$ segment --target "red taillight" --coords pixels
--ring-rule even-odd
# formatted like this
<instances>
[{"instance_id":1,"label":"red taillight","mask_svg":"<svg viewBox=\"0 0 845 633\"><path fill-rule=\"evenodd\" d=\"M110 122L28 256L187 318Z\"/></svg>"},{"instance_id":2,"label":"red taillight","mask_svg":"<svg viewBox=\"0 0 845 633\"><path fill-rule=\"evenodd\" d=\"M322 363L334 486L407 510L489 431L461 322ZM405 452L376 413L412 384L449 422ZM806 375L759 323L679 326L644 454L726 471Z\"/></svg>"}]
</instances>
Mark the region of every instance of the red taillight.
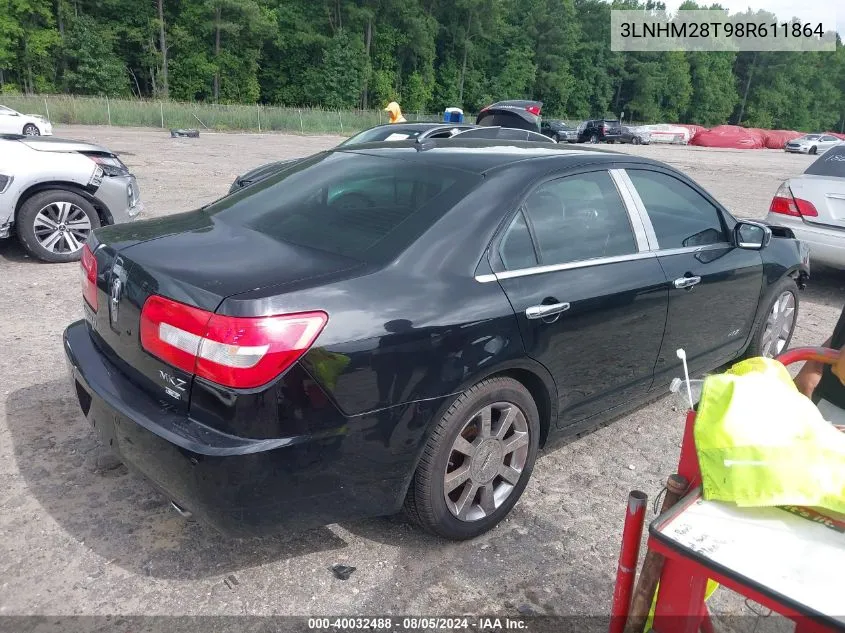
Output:
<instances>
[{"instance_id":1,"label":"red taillight","mask_svg":"<svg viewBox=\"0 0 845 633\"><path fill-rule=\"evenodd\" d=\"M145 302L141 315L140 332L141 344L144 349L161 360L178 368L222 385L235 388L254 388L268 383L288 368L309 349L325 326L329 316L321 311L263 317L233 317L215 314L158 296L152 296Z\"/></svg>"},{"instance_id":2,"label":"red taillight","mask_svg":"<svg viewBox=\"0 0 845 633\"><path fill-rule=\"evenodd\" d=\"M541 111L540 107L536 105L530 105L525 108L528 112L535 116L539 116Z\"/></svg>"},{"instance_id":3,"label":"red taillight","mask_svg":"<svg viewBox=\"0 0 845 633\"><path fill-rule=\"evenodd\" d=\"M82 272L82 293L84 299L96 313L98 307L97 284L97 264L95 256L86 243L83 247L80 261Z\"/></svg>"},{"instance_id":4,"label":"red taillight","mask_svg":"<svg viewBox=\"0 0 845 633\"><path fill-rule=\"evenodd\" d=\"M818 217L818 212L812 203L808 201L794 197L787 181L780 186L773 199L770 206L770 212L794 217Z\"/></svg>"},{"instance_id":5,"label":"red taillight","mask_svg":"<svg viewBox=\"0 0 845 633\"><path fill-rule=\"evenodd\" d=\"M818 213L816 209L812 203L806 200L794 198L796 204L798 208L799 213L804 217L818 217Z\"/></svg>"}]
</instances>

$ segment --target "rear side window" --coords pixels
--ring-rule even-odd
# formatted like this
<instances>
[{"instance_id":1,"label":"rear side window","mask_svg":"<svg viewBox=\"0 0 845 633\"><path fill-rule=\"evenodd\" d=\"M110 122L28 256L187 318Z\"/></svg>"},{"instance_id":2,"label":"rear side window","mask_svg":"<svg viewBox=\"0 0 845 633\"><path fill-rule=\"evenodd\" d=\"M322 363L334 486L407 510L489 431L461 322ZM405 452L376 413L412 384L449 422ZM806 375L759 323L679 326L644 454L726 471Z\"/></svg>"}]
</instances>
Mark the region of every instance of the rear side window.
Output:
<instances>
[{"instance_id":1,"label":"rear side window","mask_svg":"<svg viewBox=\"0 0 845 633\"><path fill-rule=\"evenodd\" d=\"M532 239L523 212L520 211L509 226L501 243L500 254L503 264L507 270L518 270L533 267L538 264Z\"/></svg>"},{"instance_id":2,"label":"rear side window","mask_svg":"<svg viewBox=\"0 0 845 633\"><path fill-rule=\"evenodd\" d=\"M654 229L661 250L724 243L728 241L721 214L717 208L687 184L671 176L656 171L629 169L627 172L642 200Z\"/></svg>"},{"instance_id":3,"label":"rear side window","mask_svg":"<svg viewBox=\"0 0 845 633\"><path fill-rule=\"evenodd\" d=\"M225 222L257 231L279 241L313 248L369 262L389 261L406 248L465 196L480 180L480 176L427 165L421 169L406 161L353 153L338 152L321 154L305 160L291 168L226 197L205 208L206 212Z\"/></svg>"},{"instance_id":4,"label":"rear side window","mask_svg":"<svg viewBox=\"0 0 845 633\"><path fill-rule=\"evenodd\" d=\"M626 209L607 171L600 171L565 177L543 184L526 199L523 208L524 215L533 230L541 265L553 265L637 253L637 247ZM511 244L509 235L508 241L503 242L502 257L507 268L514 269L512 262L521 264L532 259L524 245L519 251L525 259L516 258L516 246ZM523 235L521 213L515 219L511 227L514 235Z\"/></svg>"}]
</instances>

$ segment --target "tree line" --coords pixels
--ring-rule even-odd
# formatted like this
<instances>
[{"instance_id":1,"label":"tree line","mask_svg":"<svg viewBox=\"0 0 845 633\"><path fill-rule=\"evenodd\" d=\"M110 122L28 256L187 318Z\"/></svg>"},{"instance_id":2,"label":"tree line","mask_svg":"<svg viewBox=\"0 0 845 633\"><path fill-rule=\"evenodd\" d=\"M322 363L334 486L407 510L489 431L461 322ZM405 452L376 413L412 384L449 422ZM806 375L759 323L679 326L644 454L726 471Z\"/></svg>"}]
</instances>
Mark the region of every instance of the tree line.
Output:
<instances>
[{"instance_id":1,"label":"tree line","mask_svg":"<svg viewBox=\"0 0 845 633\"><path fill-rule=\"evenodd\" d=\"M845 124L845 49L837 38L836 52L701 52L623 53L610 51L610 8L662 9L660 2L579 0L132 0L0 0L0 91L135 97L225 103L257 103L348 109L381 107L396 99L406 111L435 112L452 105L472 112L503 98L535 98L544 102L544 115L578 119L625 114L626 119L715 125L729 122L758 127L806 130L841 129ZM687 1L681 8L720 8ZM767 22L778 19L773 15L757 12Z\"/></svg>"}]
</instances>

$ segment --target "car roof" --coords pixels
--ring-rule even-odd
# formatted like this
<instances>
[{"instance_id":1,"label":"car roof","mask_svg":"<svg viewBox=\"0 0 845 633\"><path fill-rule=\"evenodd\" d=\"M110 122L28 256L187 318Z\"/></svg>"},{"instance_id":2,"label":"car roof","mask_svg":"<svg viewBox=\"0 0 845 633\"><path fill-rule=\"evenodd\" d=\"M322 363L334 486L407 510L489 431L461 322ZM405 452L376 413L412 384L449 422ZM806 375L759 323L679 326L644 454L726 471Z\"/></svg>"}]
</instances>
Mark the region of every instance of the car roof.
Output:
<instances>
[{"instance_id":1,"label":"car roof","mask_svg":"<svg viewBox=\"0 0 845 633\"><path fill-rule=\"evenodd\" d=\"M584 163L586 158L591 162L613 162L620 161L661 165L656 161L603 149L572 148L558 144L496 139L461 139L456 137L451 139L430 139L420 143L409 141L370 143L347 147L337 147L333 152L355 153L394 158L425 165L430 164L466 172L482 174L493 169L528 160L554 159L560 162L562 167L569 163L573 166Z\"/></svg>"}]
</instances>

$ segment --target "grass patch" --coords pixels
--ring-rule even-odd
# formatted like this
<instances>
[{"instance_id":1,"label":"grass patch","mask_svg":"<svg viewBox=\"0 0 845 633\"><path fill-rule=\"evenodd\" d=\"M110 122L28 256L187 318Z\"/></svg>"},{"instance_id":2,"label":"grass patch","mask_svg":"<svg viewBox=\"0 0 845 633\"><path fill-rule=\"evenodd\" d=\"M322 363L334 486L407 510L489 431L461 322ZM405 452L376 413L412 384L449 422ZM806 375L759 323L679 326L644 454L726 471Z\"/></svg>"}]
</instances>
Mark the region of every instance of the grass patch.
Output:
<instances>
[{"instance_id":1,"label":"grass patch","mask_svg":"<svg viewBox=\"0 0 845 633\"><path fill-rule=\"evenodd\" d=\"M348 135L387 122L386 113L377 110L369 111L360 110L336 111L314 108L294 108L258 105L221 105L217 104L82 97L67 95L22 95L0 94L0 103L21 112L46 116L55 124L112 125L116 126L209 129L221 131L274 131L307 134L331 134ZM442 116L419 113L404 114L409 121L440 121Z\"/></svg>"}]
</instances>

